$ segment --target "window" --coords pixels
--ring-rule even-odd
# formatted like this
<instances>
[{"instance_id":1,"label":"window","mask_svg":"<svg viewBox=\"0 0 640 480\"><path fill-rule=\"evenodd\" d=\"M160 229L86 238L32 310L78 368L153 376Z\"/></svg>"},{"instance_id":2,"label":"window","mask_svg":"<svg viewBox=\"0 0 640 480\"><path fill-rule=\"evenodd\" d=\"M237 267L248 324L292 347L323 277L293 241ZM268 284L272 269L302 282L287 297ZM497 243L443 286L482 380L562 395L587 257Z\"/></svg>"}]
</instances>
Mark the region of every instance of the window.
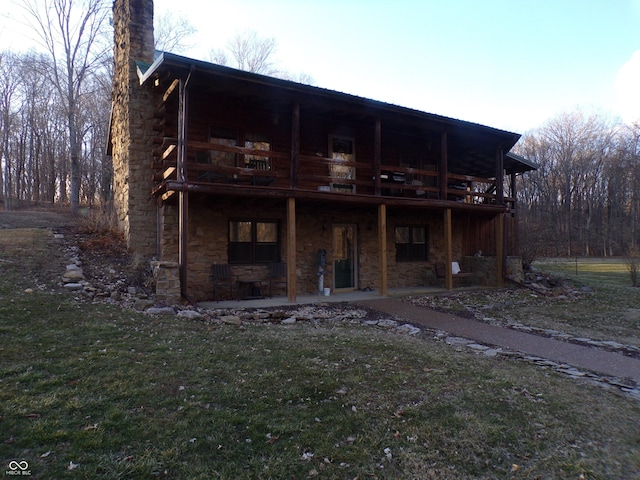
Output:
<instances>
[{"instance_id":1,"label":"window","mask_svg":"<svg viewBox=\"0 0 640 480\"><path fill-rule=\"evenodd\" d=\"M330 136L331 158L339 162L330 164L330 176L333 180L333 190L355 192L355 185L344 180L355 180L356 176L356 171L355 166L349 165L350 162L355 162L354 143L353 139L342 137Z\"/></svg>"},{"instance_id":2,"label":"window","mask_svg":"<svg viewBox=\"0 0 640 480\"><path fill-rule=\"evenodd\" d=\"M427 229L423 226L396 226L395 231L396 261L426 261L428 257Z\"/></svg>"},{"instance_id":3,"label":"window","mask_svg":"<svg viewBox=\"0 0 640 480\"><path fill-rule=\"evenodd\" d=\"M232 128L216 127L211 127L209 134L209 143L226 146L237 146L237 134L236 130ZM235 166L235 153L229 151L211 150L210 153L212 164L219 166Z\"/></svg>"},{"instance_id":4,"label":"window","mask_svg":"<svg viewBox=\"0 0 640 480\"><path fill-rule=\"evenodd\" d=\"M249 220L233 220L229 222L229 232L228 259L229 263L242 264L262 264L280 262L280 257L279 230L277 222L271 221Z\"/></svg>"},{"instance_id":5,"label":"window","mask_svg":"<svg viewBox=\"0 0 640 480\"><path fill-rule=\"evenodd\" d=\"M253 133L250 133L245 135L244 147L250 149L267 151L271 150L271 145L267 136ZM271 166L269 161L269 157L266 156L247 154L244 159L245 167L261 170L271 170Z\"/></svg>"}]
</instances>

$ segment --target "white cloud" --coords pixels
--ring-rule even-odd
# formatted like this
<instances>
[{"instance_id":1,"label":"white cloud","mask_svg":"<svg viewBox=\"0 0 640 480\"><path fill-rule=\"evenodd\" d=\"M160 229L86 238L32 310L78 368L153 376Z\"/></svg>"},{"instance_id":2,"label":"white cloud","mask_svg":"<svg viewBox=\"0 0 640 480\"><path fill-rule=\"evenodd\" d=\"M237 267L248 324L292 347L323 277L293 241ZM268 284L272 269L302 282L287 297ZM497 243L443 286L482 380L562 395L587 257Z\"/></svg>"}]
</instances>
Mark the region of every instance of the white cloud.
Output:
<instances>
[{"instance_id":1,"label":"white cloud","mask_svg":"<svg viewBox=\"0 0 640 480\"><path fill-rule=\"evenodd\" d=\"M631 57L619 70L615 81L615 87L618 111L624 120L628 122L636 121L640 119L640 49L633 53Z\"/></svg>"}]
</instances>

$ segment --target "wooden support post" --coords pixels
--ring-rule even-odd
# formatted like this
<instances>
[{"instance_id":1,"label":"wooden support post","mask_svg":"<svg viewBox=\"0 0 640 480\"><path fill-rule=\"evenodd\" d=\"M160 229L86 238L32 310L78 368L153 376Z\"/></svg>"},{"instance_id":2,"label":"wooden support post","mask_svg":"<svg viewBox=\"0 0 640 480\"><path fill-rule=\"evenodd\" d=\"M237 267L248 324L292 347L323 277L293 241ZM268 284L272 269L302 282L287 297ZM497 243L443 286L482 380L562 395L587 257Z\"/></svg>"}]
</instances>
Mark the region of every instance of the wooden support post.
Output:
<instances>
[{"instance_id":1,"label":"wooden support post","mask_svg":"<svg viewBox=\"0 0 640 480\"><path fill-rule=\"evenodd\" d=\"M296 253L297 249L296 242L296 214L295 210L296 206L295 202L295 198L291 197L287 199L287 294L289 302L296 302L296 271L297 267L296 262Z\"/></svg>"},{"instance_id":2,"label":"wooden support post","mask_svg":"<svg viewBox=\"0 0 640 480\"><path fill-rule=\"evenodd\" d=\"M509 196L512 200L509 205L511 213L511 216L515 216L517 209L517 176L515 172L511 172L510 175L510 189Z\"/></svg>"},{"instance_id":3,"label":"wooden support post","mask_svg":"<svg viewBox=\"0 0 640 480\"><path fill-rule=\"evenodd\" d=\"M444 225L445 247L445 289L449 290L453 289L452 263L453 259L452 232L452 212L450 208L444 210Z\"/></svg>"},{"instance_id":4,"label":"wooden support post","mask_svg":"<svg viewBox=\"0 0 640 480\"><path fill-rule=\"evenodd\" d=\"M388 287L387 279L388 275L387 266L387 227L386 204L380 204L378 208L378 236L379 258L379 295L386 296Z\"/></svg>"},{"instance_id":5,"label":"wooden support post","mask_svg":"<svg viewBox=\"0 0 640 480\"><path fill-rule=\"evenodd\" d=\"M501 146L497 149L496 156L496 202L499 206L504 204L504 163L503 150Z\"/></svg>"},{"instance_id":6,"label":"wooden support post","mask_svg":"<svg viewBox=\"0 0 640 480\"><path fill-rule=\"evenodd\" d=\"M187 87L189 76L185 82L180 78L179 87L178 133L177 152L177 180L183 182L185 187L187 182L187 133L188 101L188 92ZM184 298L188 298L188 253L187 249L188 241L188 193L184 187L179 193L179 271L181 287L181 293Z\"/></svg>"},{"instance_id":7,"label":"wooden support post","mask_svg":"<svg viewBox=\"0 0 640 480\"><path fill-rule=\"evenodd\" d=\"M178 197L179 207L179 269L181 292L183 298L188 298L188 290L187 286L188 278L187 270L188 260L188 253L187 249L188 241L188 232L187 227L188 223L188 192L181 190Z\"/></svg>"},{"instance_id":8,"label":"wooden support post","mask_svg":"<svg viewBox=\"0 0 640 480\"><path fill-rule=\"evenodd\" d=\"M183 182L187 179L186 164L186 94L185 82L180 78L179 85L179 103L177 125L178 130L177 147L177 179L179 182Z\"/></svg>"},{"instance_id":9,"label":"wooden support post","mask_svg":"<svg viewBox=\"0 0 640 480\"><path fill-rule=\"evenodd\" d=\"M378 116L375 123L374 140L374 152L373 156L374 166L374 195L381 195L381 121Z\"/></svg>"},{"instance_id":10,"label":"wooden support post","mask_svg":"<svg viewBox=\"0 0 640 480\"><path fill-rule=\"evenodd\" d=\"M296 188L297 184L297 174L299 159L300 133L300 104L296 101L292 108L292 123L291 146L290 180L290 188Z\"/></svg>"},{"instance_id":11,"label":"wooden support post","mask_svg":"<svg viewBox=\"0 0 640 480\"><path fill-rule=\"evenodd\" d=\"M439 200L447 200L448 178L448 142L447 131L441 133L441 154L439 168Z\"/></svg>"},{"instance_id":12,"label":"wooden support post","mask_svg":"<svg viewBox=\"0 0 640 480\"><path fill-rule=\"evenodd\" d=\"M504 287L504 261L505 255L504 244L505 228L504 230L505 222L505 215L501 213L497 216L496 235L496 282L498 287Z\"/></svg>"}]
</instances>

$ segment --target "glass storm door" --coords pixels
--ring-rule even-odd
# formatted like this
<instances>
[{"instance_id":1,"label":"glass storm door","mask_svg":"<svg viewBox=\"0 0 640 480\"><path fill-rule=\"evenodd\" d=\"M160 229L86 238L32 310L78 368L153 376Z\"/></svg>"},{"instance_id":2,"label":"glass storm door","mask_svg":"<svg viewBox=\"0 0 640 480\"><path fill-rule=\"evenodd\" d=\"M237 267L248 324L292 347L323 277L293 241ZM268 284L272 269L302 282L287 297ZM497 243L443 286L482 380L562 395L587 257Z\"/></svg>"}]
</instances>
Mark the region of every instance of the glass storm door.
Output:
<instances>
[{"instance_id":1,"label":"glass storm door","mask_svg":"<svg viewBox=\"0 0 640 480\"><path fill-rule=\"evenodd\" d=\"M333 228L333 257L334 289L356 289L357 270L356 251L356 225L335 225Z\"/></svg>"}]
</instances>

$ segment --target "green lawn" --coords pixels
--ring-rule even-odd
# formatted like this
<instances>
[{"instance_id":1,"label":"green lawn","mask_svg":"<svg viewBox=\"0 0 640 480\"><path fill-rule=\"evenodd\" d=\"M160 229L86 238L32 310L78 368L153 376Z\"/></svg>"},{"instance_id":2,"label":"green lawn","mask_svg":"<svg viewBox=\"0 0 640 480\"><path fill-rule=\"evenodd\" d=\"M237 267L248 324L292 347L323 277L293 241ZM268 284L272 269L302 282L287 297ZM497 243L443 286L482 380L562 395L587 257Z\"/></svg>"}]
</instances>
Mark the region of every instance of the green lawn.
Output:
<instances>
[{"instance_id":1,"label":"green lawn","mask_svg":"<svg viewBox=\"0 0 640 480\"><path fill-rule=\"evenodd\" d=\"M159 478L188 479L503 479L627 479L640 477L640 402L519 362L459 351L435 340L428 334L411 337L337 321L316 325L300 323L294 325L246 324L240 327L209 321L184 321L171 316L153 317L104 304L80 301L56 288L51 272L64 269L64 260L51 253L51 234L45 230L0 231L0 260L20 246L22 255L0 264L0 460L6 472L10 461L28 462L32 478L141 479ZM34 293L24 293L35 284Z\"/></svg>"},{"instance_id":2,"label":"green lawn","mask_svg":"<svg viewBox=\"0 0 640 480\"><path fill-rule=\"evenodd\" d=\"M608 286L627 287L631 287L631 279L627 263L624 259L618 258L599 258L601 257L587 258L580 257L576 258L565 258L541 259L533 263L539 270L555 272L586 284L600 285L604 284Z\"/></svg>"}]
</instances>

